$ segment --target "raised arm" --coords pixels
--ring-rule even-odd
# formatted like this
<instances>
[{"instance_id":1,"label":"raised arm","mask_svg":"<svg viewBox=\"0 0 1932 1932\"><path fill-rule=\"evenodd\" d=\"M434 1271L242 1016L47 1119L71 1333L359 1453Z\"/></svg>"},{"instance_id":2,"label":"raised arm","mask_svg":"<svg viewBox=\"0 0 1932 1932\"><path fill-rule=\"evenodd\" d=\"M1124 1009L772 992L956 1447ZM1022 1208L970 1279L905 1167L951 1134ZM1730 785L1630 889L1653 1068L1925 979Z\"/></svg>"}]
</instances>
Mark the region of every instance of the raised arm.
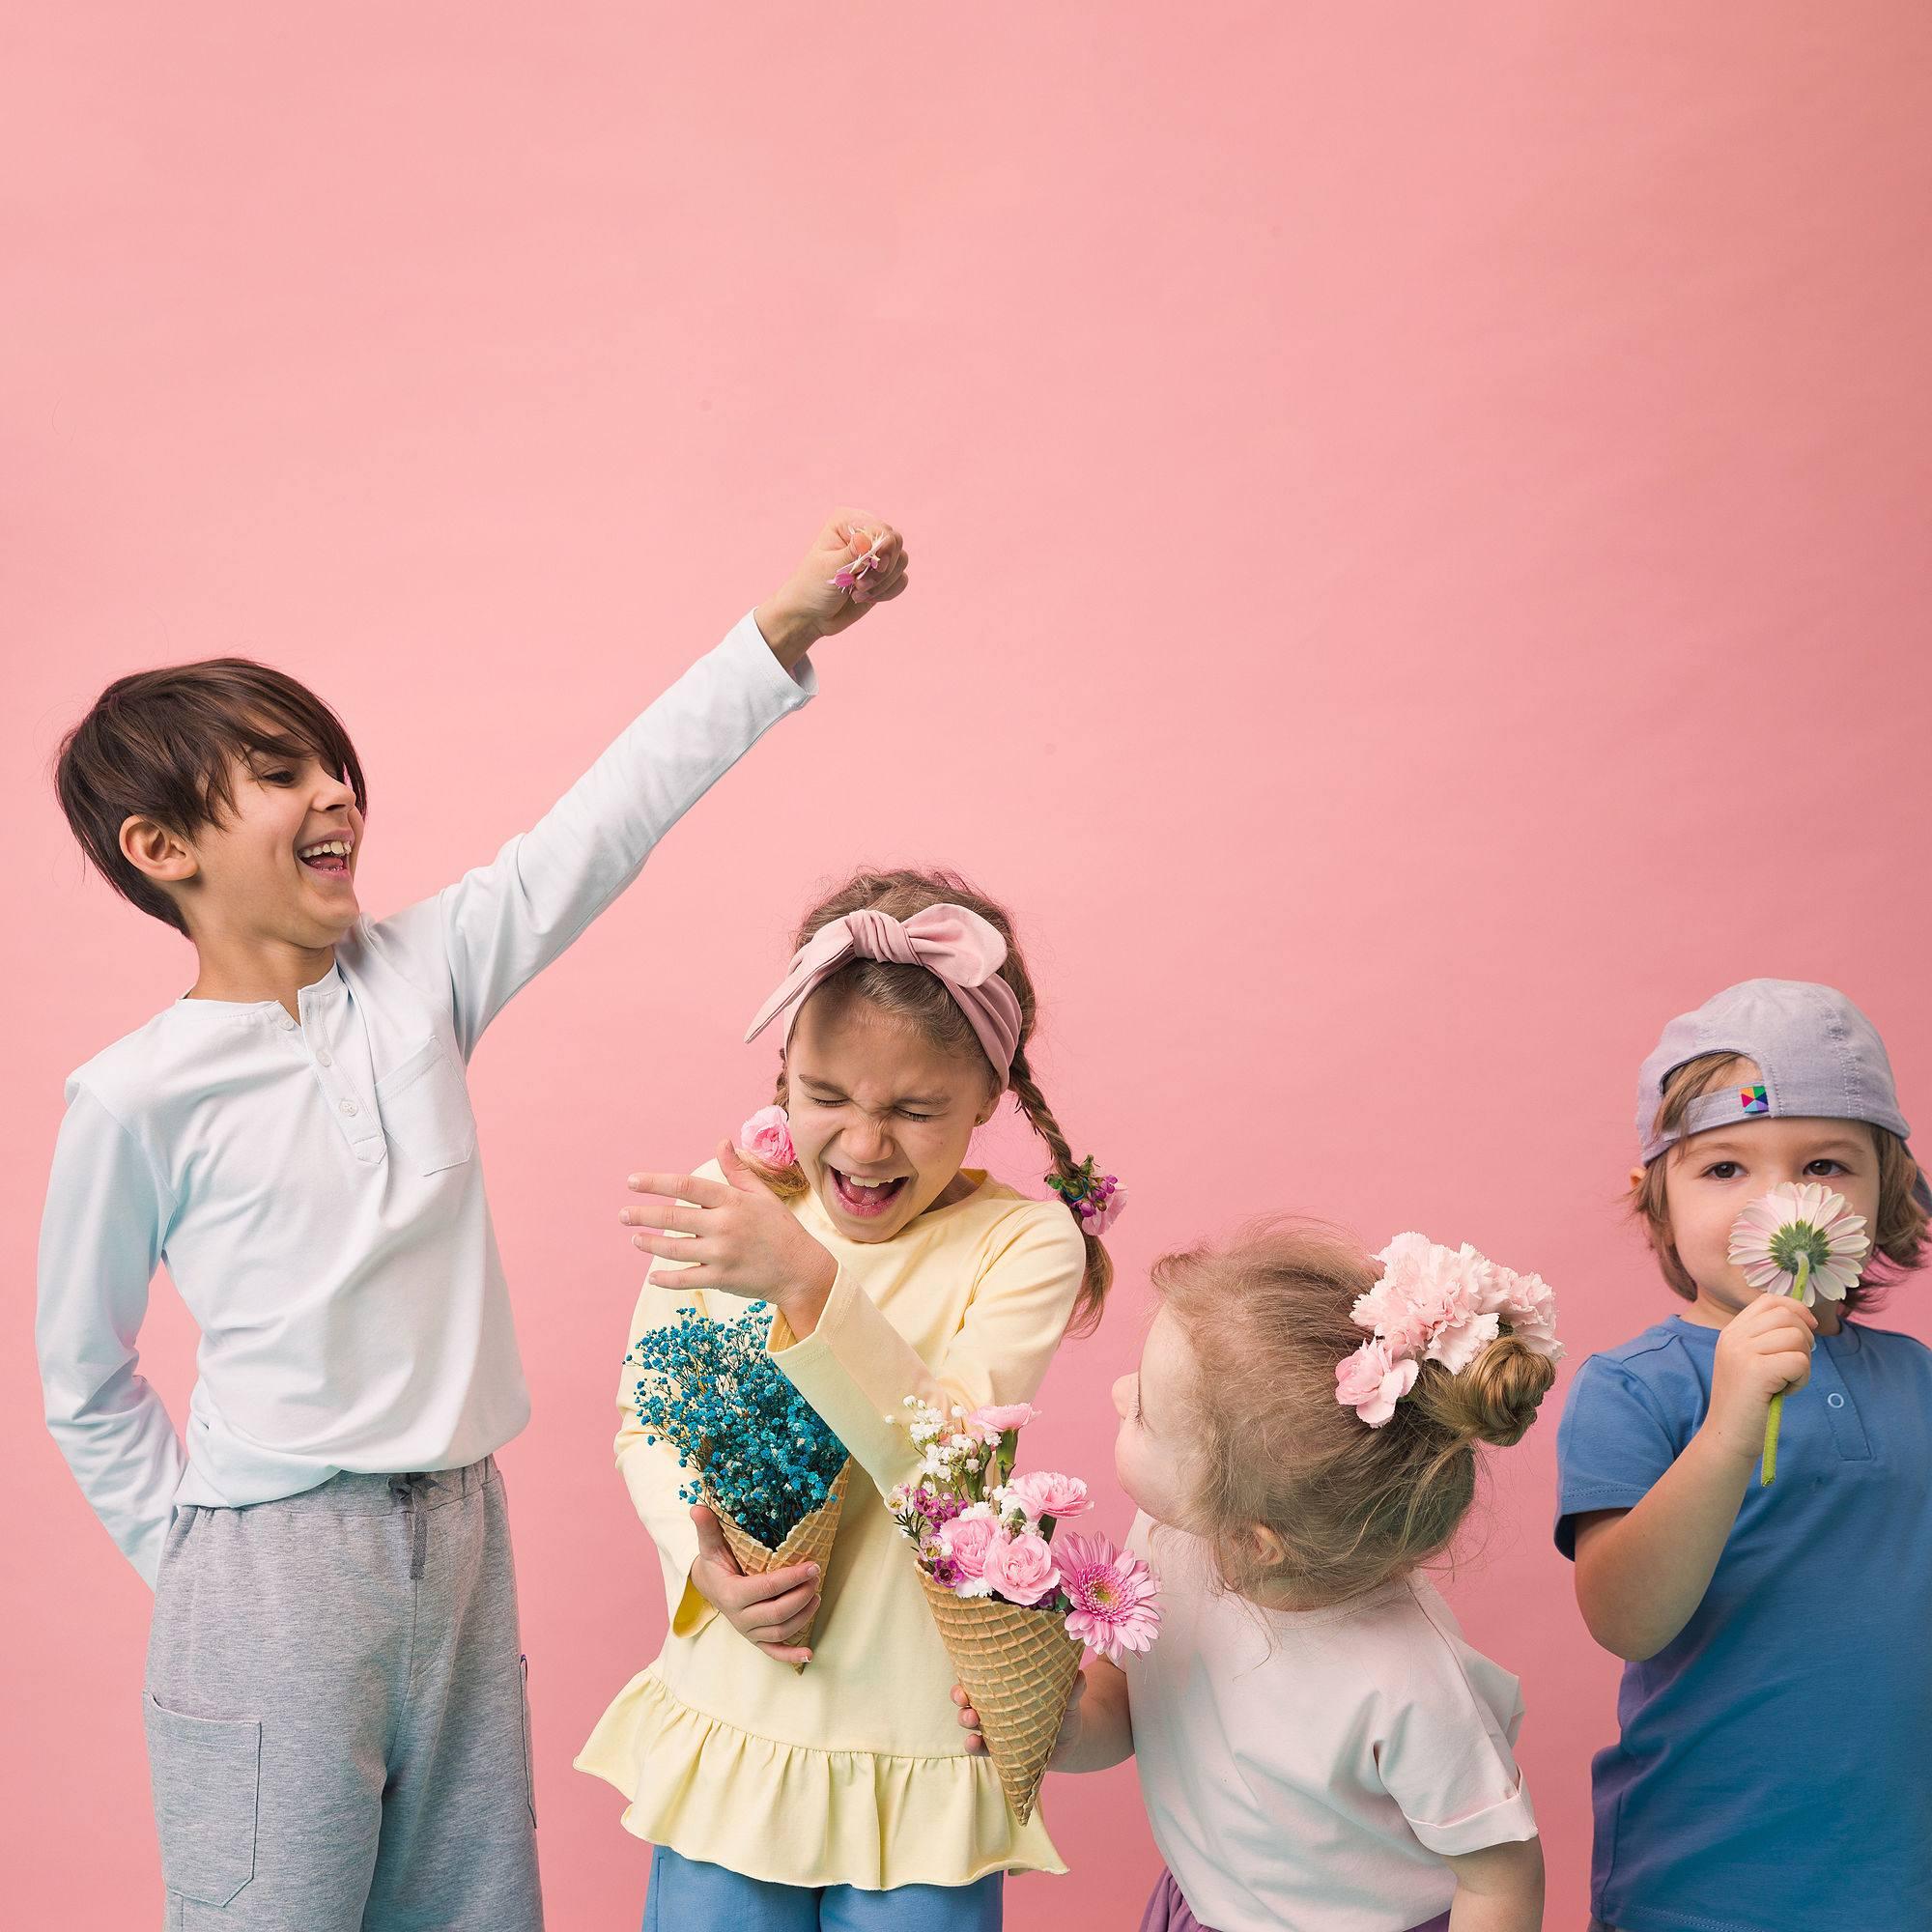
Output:
<instances>
[{"instance_id":1,"label":"raised arm","mask_svg":"<svg viewBox=\"0 0 1932 1932\"><path fill-rule=\"evenodd\" d=\"M160 1396L138 1372L137 1338L174 1204L138 1142L87 1088L71 1084L46 1198L39 1254L36 1338L47 1426L87 1498L121 1550L153 1587L185 1457Z\"/></svg>"},{"instance_id":2,"label":"raised arm","mask_svg":"<svg viewBox=\"0 0 1932 1932\"><path fill-rule=\"evenodd\" d=\"M635 880L658 841L774 724L808 701L817 686L805 653L815 640L847 627L872 604L898 595L905 583L905 556L896 531L843 511L829 522L790 579L633 722L535 827L510 839L493 861L428 900L370 928L372 944L398 943L418 958L441 955L446 964L456 1037L466 1057L503 1005L552 962ZM832 584L841 563L867 548L879 531L881 569L852 593Z\"/></svg>"}]
</instances>

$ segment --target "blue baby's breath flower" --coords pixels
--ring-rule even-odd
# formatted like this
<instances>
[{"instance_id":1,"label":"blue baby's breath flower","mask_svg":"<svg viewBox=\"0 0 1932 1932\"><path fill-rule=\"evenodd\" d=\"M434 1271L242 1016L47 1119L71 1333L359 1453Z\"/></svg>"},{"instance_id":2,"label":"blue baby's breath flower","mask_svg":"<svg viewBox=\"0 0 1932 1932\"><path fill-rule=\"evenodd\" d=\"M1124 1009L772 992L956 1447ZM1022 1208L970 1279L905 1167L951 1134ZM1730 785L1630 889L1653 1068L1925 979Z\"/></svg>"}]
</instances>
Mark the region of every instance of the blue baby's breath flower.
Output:
<instances>
[{"instance_id":1,"label":"blue baby's breath flower","mask_svg":"<svg viewBox=\"0 0 1932 1932\"><path fill-rule=\"evenodd\" d=\"M797 1523L825 1501L847 1455L844 1447L772 1360L767 1349L768 1304L757 1301L741 1320L723 1322L684 1307L674 1322L639 1338L625 1359L639 1371L634 1400L644 1439L675 1449L680 1469L696 1472L678 1492L683 1501L716 1506L768 1547L776 1548Z\"/></svg>"}]
</instances>

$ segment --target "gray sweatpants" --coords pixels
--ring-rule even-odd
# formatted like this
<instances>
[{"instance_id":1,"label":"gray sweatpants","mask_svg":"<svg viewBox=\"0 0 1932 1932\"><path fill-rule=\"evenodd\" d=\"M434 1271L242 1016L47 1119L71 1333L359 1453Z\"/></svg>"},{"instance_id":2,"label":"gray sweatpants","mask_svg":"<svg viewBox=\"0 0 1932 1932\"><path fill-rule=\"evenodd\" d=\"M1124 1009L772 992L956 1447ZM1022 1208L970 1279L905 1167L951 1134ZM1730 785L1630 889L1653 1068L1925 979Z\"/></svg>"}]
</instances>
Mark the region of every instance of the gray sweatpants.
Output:
<instances>
[{"instance_id":1,"label":"gray sweatpants","mask_svg":"<svg viewBox=\"0 0 1932 1932\"><path fill-rule=\"evenodd\" d=\"M423 1476L344 1475L288 1499L242 1508L178 1508L159 1570L147 1669L146 1722L166 1895L165 1932L539 1932L541 1925L526 1703L504 1492L492 1459L467 1468Z\"/></svg>"}]
</instances>

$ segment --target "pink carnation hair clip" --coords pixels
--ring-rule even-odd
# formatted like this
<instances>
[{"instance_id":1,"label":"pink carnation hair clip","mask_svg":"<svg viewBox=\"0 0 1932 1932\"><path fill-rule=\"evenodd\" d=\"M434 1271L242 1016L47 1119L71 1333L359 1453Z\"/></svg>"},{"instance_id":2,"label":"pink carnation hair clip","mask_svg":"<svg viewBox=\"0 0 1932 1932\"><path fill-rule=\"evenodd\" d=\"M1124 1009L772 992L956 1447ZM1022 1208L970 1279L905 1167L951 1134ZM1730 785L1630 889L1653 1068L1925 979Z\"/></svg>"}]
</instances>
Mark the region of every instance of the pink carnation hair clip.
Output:
<instances>
[{"instance_id":1,"label":"pink carnation hair clip","mask_svg":"<svg viewBox=\"0 0 1932 1932\"><path fill-rule=\"evenodd\" d=\"M1097 1174L1095 1157L1090 1155L1075 1171L1071 1179L1049 1174L1047 1183L1075 1215L1084 1234L1097 1239L1113 1225L1124 1208L1127 1191L1116 1176Z\"/></svg>"},{"instance_id":2,"label":"pink carnation hair clip","mask_svg":"<svg viewBox=\"0 0 1932 1932\"><path fill-rule=\"evenodd\" d=\"M1555 1294L1539 1275L1518 1273L1487 1259L1466 1243L1455 1250L1413 1233L1404 1233L1376 1257L1384 1270L1373 1288L1353 1301L1350 1320L1372 1337L1336 1367L1337 1400L1372 1428L1381 1428L1393 1415L1395 1403L1413 1389L1423 1363L1435 1361L1459 1375L1497 1337L1508 1333L1537 1353L1556 1361L1564 1353L1555 1334Z\"/></svg>"},{"instance_id":3,"label":"pink carnation hair clip","mask_svg":"<svg viewBox=\"0 0 1932 1932\"><path fill-rule=\"evenodd\" d=\"M829 582L830 585L853 594L871 578L883 570L884 564L881 550L885 540L882 534L872 537L869 548L840 568Z\"/></svg>"}]
</instances>

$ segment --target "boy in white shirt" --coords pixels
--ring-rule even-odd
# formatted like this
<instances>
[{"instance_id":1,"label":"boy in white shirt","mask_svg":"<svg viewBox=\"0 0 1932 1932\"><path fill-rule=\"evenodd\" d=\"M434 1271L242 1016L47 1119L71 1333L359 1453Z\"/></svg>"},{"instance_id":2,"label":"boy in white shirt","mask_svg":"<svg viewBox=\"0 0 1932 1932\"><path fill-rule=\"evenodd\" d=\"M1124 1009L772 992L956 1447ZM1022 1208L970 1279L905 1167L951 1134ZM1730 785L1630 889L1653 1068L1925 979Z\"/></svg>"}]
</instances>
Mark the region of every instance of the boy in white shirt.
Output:
<instances>
[{"instance_id":1,"label":"boy in white shirt","mask_svg":"<svg viewBox=\"0 0 1932 1932\"><path fill-rule=\"evenodd\" d=\"M637 720L536 827L436 897L377 923L361 915L355 889L367 793L352 743L327 705L284 674L233 659L142 673L112 684L63 745L56 782L74 835L115 890L189 937L199 964L192 991L71 1076L43 1224L37 1336L48 1424L96 1512L156 1594L144 1699L170 1927L212 1923L257 1932L430 1926L518 1932L542 1925L508 1521L492 1454L521 1430L529 1408L480 1172L464 1068L485 1028L636 876L656 841L769 726L813 694L808 648L904 588L906 556L890 527L840 513L784 584ZM136 1362L152 1274L163 1261L202 1332L185 1443Z\"/></svg>"}]
</instances>

